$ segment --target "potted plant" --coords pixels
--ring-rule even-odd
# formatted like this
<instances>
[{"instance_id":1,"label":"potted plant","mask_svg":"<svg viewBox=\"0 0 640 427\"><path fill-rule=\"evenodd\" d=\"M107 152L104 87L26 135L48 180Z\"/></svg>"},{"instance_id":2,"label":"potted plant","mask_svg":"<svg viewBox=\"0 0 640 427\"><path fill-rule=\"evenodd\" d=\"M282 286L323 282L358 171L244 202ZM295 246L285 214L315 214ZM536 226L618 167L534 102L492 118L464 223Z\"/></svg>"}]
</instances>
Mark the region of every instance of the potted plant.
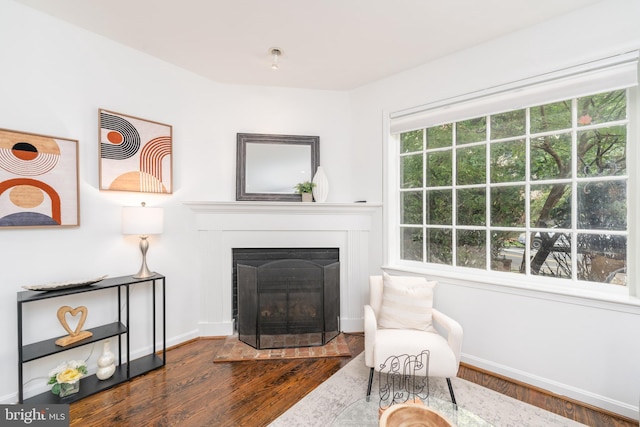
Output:
<instances>
[{"instance_id":1,"label":"potted plant","mask_svg":"<svg viewBox=\"0 0 640 427\"><path fill-rule=\"evenodd\" d=\"M301 194L303 202L310 202L313 200L312 191L316 184L310 181L307 181L296 184L295 189L297 193Z\"/></svg>"}]
</instances>

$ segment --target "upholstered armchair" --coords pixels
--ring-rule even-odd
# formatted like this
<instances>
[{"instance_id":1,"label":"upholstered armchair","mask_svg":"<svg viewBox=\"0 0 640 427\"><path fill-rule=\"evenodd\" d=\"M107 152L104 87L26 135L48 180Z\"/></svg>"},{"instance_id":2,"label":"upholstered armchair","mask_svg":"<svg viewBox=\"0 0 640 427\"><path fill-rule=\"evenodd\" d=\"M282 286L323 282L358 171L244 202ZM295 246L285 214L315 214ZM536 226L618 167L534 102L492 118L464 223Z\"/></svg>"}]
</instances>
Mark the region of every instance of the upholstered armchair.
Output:
<instances>
[{"instance_id":1,"label":"upholstered armchair","mask_svg":"<svg viewBox=\"0 0 640 427\"><path fill-rule=\"evenodd\" d=\"M424 350L429 350L428 374L425 369L417 373L422 376L446 378L452 402L456 403L455 397L450 378L456 376L459 368L463 331L460 324L432 307L434 282L428 281L422 277L391 276L384 272L384 276L370 276L370 304L364 306L365 352L365 365L370 368L367 397L371 394L374 371L380 371L382 365L391 357L401 355L419 355ZM446 336L441 335L433 325L439 326Z\"/></svg>"}]
</instances>

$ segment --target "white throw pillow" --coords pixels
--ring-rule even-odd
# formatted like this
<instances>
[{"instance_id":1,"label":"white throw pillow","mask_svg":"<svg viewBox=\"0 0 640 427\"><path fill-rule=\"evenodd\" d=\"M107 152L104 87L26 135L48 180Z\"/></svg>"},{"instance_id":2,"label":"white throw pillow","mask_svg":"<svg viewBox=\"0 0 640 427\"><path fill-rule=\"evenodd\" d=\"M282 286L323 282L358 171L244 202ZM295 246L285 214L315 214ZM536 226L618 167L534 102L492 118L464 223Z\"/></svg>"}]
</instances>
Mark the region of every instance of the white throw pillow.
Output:
<instances>
[{"instance_id":1,"label":"white throw pillow","mask_svg":"<svg viewBox=\"0 0 640 427\"><path fill-rule=\"evenodd\" d=\"M383 272L383 291L382 302L378 322L379 328L396 329L413 329L425 331L435 331L432 322L433 290L438 282L428 281L424 277L392 276Z\"/></svg>"}]
</instances>

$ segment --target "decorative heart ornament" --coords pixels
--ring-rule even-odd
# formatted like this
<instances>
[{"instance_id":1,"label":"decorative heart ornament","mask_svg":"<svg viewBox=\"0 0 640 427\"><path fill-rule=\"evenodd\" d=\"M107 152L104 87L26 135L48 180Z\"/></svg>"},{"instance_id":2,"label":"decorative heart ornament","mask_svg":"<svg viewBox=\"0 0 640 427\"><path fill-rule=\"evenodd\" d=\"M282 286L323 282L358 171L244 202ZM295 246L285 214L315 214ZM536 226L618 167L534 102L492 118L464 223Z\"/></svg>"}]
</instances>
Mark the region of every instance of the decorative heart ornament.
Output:
<instances>
[{"instance_id":1,"label":"decorative heart ornament","mask_svg":"<svg viewBox=\"0 0 640 427\"><path fill-rule=\"evenodd\" d=\"M69 334L70 336L75 337L79 335L86 320L88 313L88 309L84 306L80 306L76 308L72 308L68 306L63 306L58 309L57 314L58 319L63 327ZM80 317L77 323L75 330L72 330L69 325L66 318L66 314L70 314L74 318L80 313Z\"/></svg>"}]
</instances>

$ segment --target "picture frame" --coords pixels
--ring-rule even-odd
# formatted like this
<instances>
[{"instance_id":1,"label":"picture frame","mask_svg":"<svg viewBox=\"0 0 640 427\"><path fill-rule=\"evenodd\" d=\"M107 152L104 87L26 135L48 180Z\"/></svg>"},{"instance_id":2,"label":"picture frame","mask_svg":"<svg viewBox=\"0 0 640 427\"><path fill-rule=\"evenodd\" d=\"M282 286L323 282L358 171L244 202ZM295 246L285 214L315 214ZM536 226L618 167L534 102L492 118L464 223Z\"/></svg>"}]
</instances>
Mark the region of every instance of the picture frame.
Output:
<instances>
[{"instance_id":1,"label":"picture frame","mask_svg":"<svg viewBox=\"0 0 640 427\"><path fill-rule=\"evenodd\" d=\"M319 142L319 136L268 134L238 133L237 138L236 167L236 201L284 201L297 202L301 201L301 194L294 193L296 184L312 180L320 163Z\"/></svg>"},{"instance_id":2,"label":"picture frame","mask_svg":"<svg viewBox=\"0 0 640 427\"><path fill-rule=\"evenodd\" d=\"M0 129L0 228L74 227L79 226L80 222L79 203L78 140L7 129Z\"/></svg>"},{"instance_id":3,"label":"picture frame","mask_svg":"<svg viewBox=\"0 0 640 427\"><path fill-rule=\"evenodd\" d=\"M99 188L103 191L124 191L171 194L173 192L172 177L172 126L170 125L111 111L99 108Z\"/></svg>"}]
</instances>

